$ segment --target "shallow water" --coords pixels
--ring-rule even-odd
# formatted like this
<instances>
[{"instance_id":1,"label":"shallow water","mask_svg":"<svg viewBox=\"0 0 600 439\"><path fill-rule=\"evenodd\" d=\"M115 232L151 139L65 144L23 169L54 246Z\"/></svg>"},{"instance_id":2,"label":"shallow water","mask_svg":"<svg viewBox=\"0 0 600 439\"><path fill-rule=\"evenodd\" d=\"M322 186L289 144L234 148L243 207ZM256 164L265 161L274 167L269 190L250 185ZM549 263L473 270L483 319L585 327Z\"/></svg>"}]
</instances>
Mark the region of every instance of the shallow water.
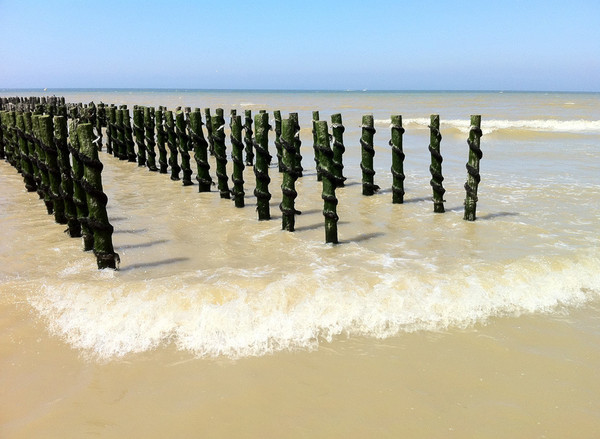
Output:
<instances>
[{"instance_id":1,"label":"shallow water","mask_svg":"<svg viewBox=\"0 0 600 439\"><path fill-rule=\"evenodd\" d=\"M237 209L215 191L202 194L167 177L101 153L114 245L122 260L120 271L96 271L93 255L81 252L80 243L64 236L35 195L26 193L20 176L5 162L0 163L1 195L0 290L2 294L1 375L8 389L0 399L0 430L8 437L43 437L42 432L61 431L62 437L141 435L150 437L206 435L214 437L361 437L374 433L381 437L497 436L564 437L577 424L578 437L591 437L600 426L600 400L598 396L600 273L600 186L597 162L600 157L600 98L599 94L481 93L114 91L54 91L69 101L203 107L259 111L299 112L305 175L298 183L296 233L281 232L280 175L271 167L272 221L257 222L251 167L245 170L247 208ZM322 120L341 111L345 126L347 187L337 189L340 246L325 245L320 184L316 180L312 154L311 111L318 109ZM469 114L484 116L478 222L462 221ZM427 127L429 113L440 113L447 213L432 214ZM405 205L392 205L388 117L403 114L406 185ZM373 197L361 196L359 146L361 115L370 113L376 118L375 182L383 189ZM161 414L143 424L139 420L141 412Z\"/></svg>"}]
</instances>

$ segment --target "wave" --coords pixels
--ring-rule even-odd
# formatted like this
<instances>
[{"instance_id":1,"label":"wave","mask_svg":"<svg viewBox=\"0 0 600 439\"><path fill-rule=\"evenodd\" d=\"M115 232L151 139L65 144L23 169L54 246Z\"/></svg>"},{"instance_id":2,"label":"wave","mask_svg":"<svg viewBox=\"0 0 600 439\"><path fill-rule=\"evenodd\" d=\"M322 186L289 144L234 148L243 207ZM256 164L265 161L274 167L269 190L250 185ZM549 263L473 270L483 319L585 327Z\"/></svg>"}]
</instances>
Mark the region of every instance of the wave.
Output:
<instances>
[{"instance_id":1,"label":"wave","mask_svg":"<svg viewBox=\"0 0 600 439\"><path fill-rule=\"evenodd\" d=\"M259 356L282 350L317 348L319 344L339 336L357 335L384 338L406 332L464 327L486 320L491 317L553 311L562 306L575 306L600 298L600 260L596 254L581 254L577 257L547 258L537 257L483 268L467 265L453 273L439 273L435 267L424 268L420 273L402 266L401 260L382 255L377 264L381 270L376 282L365 282L354 276L338 275L339 267L314 265L312 274L302 273L284 275L257 289L256 282L266 273L238 272L228 267L179 275L175 278L123 283L108 276L100 276L96 282L78 283L65 272L62 281L44 285L28 302L47 320L52 331L68 341L71 345L104 360L153 349L163 344L174 343L179 349L191 352L198 357L233 357Z\"/></svg>"},{"instance_id":2,"label":"wave","mask_svg":"<svg viewBox=\"0 0 600 439\"><path fill-rule=\"evenodd\" d=\"M565 120L543 119L508 120L500 119L482 119L482 133L488 134L500 131L524 131L537 132L560 133L591 134L600 134L600 120ZM470 126L470 121L467 119L447 119L449 120L440 119L440 129L448 128L452 128L464 133L468 133ZM422 129L427 128L430 122L429 118L408 118L403 120L403 126L406 128L413 128ZM375 119L375 125L390 125L390 119Z\"/></svg>"}]
</instances>

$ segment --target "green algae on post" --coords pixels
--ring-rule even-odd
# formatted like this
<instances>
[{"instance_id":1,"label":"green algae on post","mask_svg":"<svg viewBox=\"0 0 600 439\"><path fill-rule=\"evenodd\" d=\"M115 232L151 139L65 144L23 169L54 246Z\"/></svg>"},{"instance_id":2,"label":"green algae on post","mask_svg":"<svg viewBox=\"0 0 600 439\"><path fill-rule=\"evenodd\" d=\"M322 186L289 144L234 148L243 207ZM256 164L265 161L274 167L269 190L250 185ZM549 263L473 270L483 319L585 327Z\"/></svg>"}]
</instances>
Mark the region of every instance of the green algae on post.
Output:
<instances>
[{"instance_id":1,"label":"green algae on post","mask_svg":"<svg viewBox=\"0 0 600 439\"><path fill-rule=\"evenodd\" d=\"M200 109L196 108L189 116L190 121L188 131L189 131L191 146L194 151L194 157L197 167L197 172L196 179L198 182L198 192L209 192L213 183L209 173L210 167L208 160L208 143L204 137L202 129L202 117Z\"/></svg>"},{"instance_id":2,"label":"green algae on post","mask_svg":"<svg viewBox=\"0 0 600 439\"><path fill-rule=\"evenodd\" d=\"M246 158L245 162L246 166L253 166L254 164L253 138L252 123L252 117L251 110L245 110L244 138L244 140L246 147Z\"/></svg>"},{"instance_id":3,"label":"green algae on post","mask_svg":"<svg viewBox=\"0 0 600 439\"><path fill-rule=\"evenodd\" d=\"M183 111L179 110L176 113L176 131L179 142L179 150L181 157L181 167L183 175L182 180L183 186L189 186L194 184L191 179L192 171L190 164L189 143L189 137L187 133L187 122Z\"/></svg>"},{"instance_id":4,"label":"green algae on post","mask_svg":"<svg viewBox=\"0 0 600 439\"><path fill-rule=\"evenodd\" d=\"M446 190L443 187L442 165L443 159L440 152L440 144L442 136L439 130L440 123L439 119L439 115L430 115L430 139L429 150L431 154L431 159L430 172L432 176L430 183L433 191L434 213L445 213L443 196Z\"/></svg>"},{"instance_id":5,"label":"green algae on post","mask_svg":"<svg viewBox=\"0 0 600 439\"><path fill-rule=\"evenodd\" d=\"M256 180L256 186L254 193L257 199L258 220L270 220L270 215L269 201L271 197L268 186L270 182L270 178L268 174L268 168L271 157L268 151L268 132L271 128L268 122L268 114L264 113L255 114L255 130L256 130L254 147L256 150L256 161L254 169Z\"/></svg>"},{"instance_id":6,"label":"green algae on post","mask_svg":"<svg viewBox=\"0 0 600 439\"><path fill-rule=\"evenodd\" d=\"M216 171L218 188L221 198L230 199L231 195L228 185L228 177L226 171L227 162L225 140L226 136L224 130L225 126L225 122L222 109L216 109L216 115L211 117L212 134L214 149L214 153L216 160Z\"/></svg>"},{"instance_id":7,"label":"green algae on post","mask_svg":"<svg viewBox=\"0 0 600 439\"><path fill-rule=\"evenodd\" d=\"M345 128L342 123L342 115L338 113L331 116L331 122L333 142L332 148L333 152L332 164L334 176L337 178L337 187L343 187L346 179L343 175L343 154L345 151L345 147L343 141L343 135Z\"/></svg>"},{"instance_id":8,"label":"green algae on post","mask_svg":"<svg viewBox=\"0 0 600 439\"><path fill-rule=\"evenodd\" d=\"M275 127L274 125L275 138L274 143L276 148L276 152L278 161L278 172L284 172L283 159L283 151L281 141L280 141L282 129L282 125L281 112L278 110L274 110L274 121Z\"/></svg>"},{"instance_id":9,"label":"green algae on post","mask_svg":"<svg viewBox=\"0 0 600 439\"><path fill-rule=\"evenodd\" d=\"M138 167L146 166L146 152L144 122L143 109L135 104L133 111L133 130L138 151L137 153Z\"/></svg>"},{"instance_id":10,"label":"green algae on post","mask_svg":"<svg viewBox=\"0 0 600 439\"><path fill-rule=\"evenodd\" d=\"M144 121L145 141L147 156L147 166L150 171L154 172L158 171L156 164L156 155L155 148L156 144L155 139L155 111L154 107L144 107Z\"/></svg>"},{"instance_id":11,"label":"green algae on post","mask_svg":"<svg viewBox=\"0 0 600 439\"><path fill-rule=\"evenodd\" d=\"M319 111L312 111L312 125L313 143L313 147L315 166L316 171L317 175L317 181L322 181L320 166L320 154L317 148L317 142L318 144L316 129L316 122L319 121L320 116L319 115Z\"/></svg>"},{"instance_id":12,"label":"green algae on post","mask_svg":"<svg viewBox=\"0 0 600 439\"><path fill-rule=\"evenodd\" d=\"M106 121L106 111L104 103L100 102L97 107L96 130L96 135L98 140L97 145L99 151L102 151L103 137L102 128L107 126Z\"/></svg>"},{"instance_id":13,"label":"green algae on post","mask_svg":"<svg viewBox=\"0 0 600 439\"><path fill-rule=\"evenodd\" d=\"M110 268L117 269L120 261L118 254L114 252L112 241L113 226L109 223L106 207L108 198L103 191L101 173L103 166L98 157L98 152L92 142L92 124L83 123L77 127L77 132L80 148L81 159L84 164L84 173L81 183L85 191L89 215L86 221L93 233L94 239L94 251L97 261L98 269Z\"/></svg>"},{"instance_id":14,"label":"green algae on post","mask_svg":"<svg viewBox=\"0 0 600 439\"><path fill-rule=\"evenodd\" d=\"M37 187L35 180L33 164L32 164L30 156L28 136L26 132L24 113L18 112L16 116L16 126L19 139L19 145L21 157L20 156L22 174L27 192L32 192L36 191Z\"/></svg>"},{"instance_id":15,"label":"green algae on post","mask_svg":"<svg viewBox=\"0 0 600 439\"><path fill-rule=\"evenodd\" d=\"M211 122L212 118L210 110L210 108L205 108L204 112L205 114L206 126L207 132L207 136L209 147L209 153L214 156L214 143L212 128L212 124Z\"/></svg>"},{"instance_id":16,"label":"green algae on post","mask_svg":"<svg viewBox=\"0 0 600 439\"><path fill-rule=\"evenodd\" d=\"M464 215L464 220L472 221L476 221L476 206L478 199L477 192L481 177L479 173L480 167L480 161L483 156L480 146L480 140L482 135L481 126L481 115L471 115L471 123L468 140L469 150L469 158L466 166L468 173L467 181L464 186L466 192L466 196L464 204L465 208Z\"/></svg>"},{"instance_id":17,"label":"green algae on post","mask_svg":"<svg viewBox=\"0 0 600 439\"><path fill-rule=\"evenodd\" d=\"M397 204L402 204L404 200L404 183L405 177L403 167L405 156L403 152L403 134L405 130L402 126L402 116L398 115L391 115L391 137L389 144L392 150L392 159L391 172L393 177L392 190L392 203Z\"/></svg>"},{"instance_id":18,"label":"green algae on post","mask_svg":"<svg viewBox=\"0 0 600 439\"><path fill-rule=\"evenodd\" d=\"M60 185L61 177L58 165L58 152L54 140L54 129L51 115L44 115L39 117L40 139L42 143L42 147L46 154L46 163L49 181L50 197L52 201L54 214L56 223L61 224L67 224L67 219L65 215L64 201L61 194Z\"/></svg>"},{"instance_id":19,"label":"green algae on post","mask_svg":"<svg viewBox=\"0 0 600 439\"><path fill-rule=\"evenodd\" d=\"M84 173L84 164L80 151L79 140L77 130L78 125L77 120L73 118L70 122L69 127L69 150L72 156L73 200L76 207L77 218L81 226L81 232L83 247L83 251L88 251L93 250L94 244L94 235L88 224L87 218L89 214L85 190L82 185Z\"/></svg>"},{"instance_id":20,"label":"green algae on post","mask_svg":"<svg viewBox=\"0 0 600 439\"><path fill-rule=\"evenodd\" d=\"M293 232L295 229L295 216L297 212L295 208L295 200L298 194L295 188L295 183L298 178L298 172L295 166L296 151L294 143L295 141L296 123L293 119L289 118L282 121L282 132L280 138L282 153L282 160L283 178L281 187L282 191L282 201L279 206L282 213L282 230Z\"/></svg>"},{"instance_id":21,"label":"green algae on post","mask_svg":"<svg viewBox=\"0 0 600 439\"><path fill-rule=\"evenodd\" d=\"M330 147L330 142L327 121L315 121L316 138L317 142L315 147L319 152L322 181L322 198L324 201L323 214L325 218L325 239L326 243L338 243L337 222L338 222L337 207L338 201L335 194L335 190L337 185L337 180L333 173L332 164L333 152Z\"/></svg>"},{"instance_id":22,"label":"green algae on post","mask_svg":"<svg viewBox=\"0 0 600 439\"><path fill-rule=\"evenodd\" d=\"M63 196L68 228L65 232L71 237L81 237L81 226L77 216L77 211L75 203L73 199L73 187L71 163L68 145L68 138L67 119L62 116L54 116L55 139L58 152L58 161L61 174L61 192Z\"/></svg>"},{"instance_id":23,"label":"green algae on post","mask_svg":"<svg viewBox=\"0 0 600 439\"><path fill-rule=\"evenodd\" d=\"M42 187L41 178L41 174L38 165L39 160L36 151L36 145L39 140L36 136L33 130L32 113L30 112L24 112L24 121L26 134L28 138L28 147L29 155L32 166L34 176L34 180L36 185L36 191L40 199L44 199L44 191Z\"/></svg>"},{"instance_id":24,"label":"green algae on post","mask_svg":"<svg viewBox=\"0 0 600 439\"><path fill-rule=\"evenodd\" d=\"M126 157L129 162L136 162L137 156L135 152L135 143L133 139L133 132L131 122L131 116L129 110L126 105L122 105L123 122L125 143L126 153Z\"/></svg>"},{"instance_id":25,"label":"green algae on post","mask_svg":"<svg viewBox=\"0 0 600 439\"><path fill-rule=\"evenodd\" d=\"M170 155L169 158L169 164L171 167L171 180L176 181L180 180L179 173L181 169L178 164L177 139L175 128L175 123L173 117L172 111L169 110L165 112L165 124L167 136L167 143Z\"/></svg>"},{"instance_id":26,"label":"green algae on post","mask_svg":"<svg viewBox=\"0 0 600 439\"><path fill-rule=\"evenodd\" d=\"M293 122L295 127L294 138L295 157L293 166L298 177L302 177L303 175L302 159L301 150L300 128L298 116L298 113L292 112L294 113L289 113L289 117Z\"/></svg>"},{"instance_id":27,"label":"green algae on post","mask_svg":"<svg viewBox=\"0 0 600 439\"><path fill-rule=\"evenodd\" d=\"M115 139L117 132L116 125L115 127L116 121L116 107L112 104L108 107L107 114L107 124L106 135L107 133L106 152L111 155L115 152L113 149L117 141Z\"/></svg>"},{"instance_id":28,"label":"green algae on post","mask_svg":"<svg viewBox=\"0 0 600 439\"><path fill-rule=\"evenodd\" d=\"M233 185L233 190L232 190L235 206L239 208L244 207L244 198L245 194L244 189L244 184L243 173L244 169L243 152L244 146L242 138L242 127L241 116L232 114L231 118L230 127L231 132L230 139L232 146L232 151L233 173L232 177Z\"/></svg>"},{"instance_id":29,"label":"green algae on post","mask_svg":"<svg viewBox=\"0 0 600 439\"><path fill-rule=\"evenodd\" d=\"M155 111L156 138L156 145L159 151L159 172L163 174L167 173L168 169L167 152L165 145L166 141L166 135L163 124L163 107L161 106Z\"/></svg>"},{"instance_id":30,"label":"green algae on post","mask_svg":"<svg viewBox=\"0 0 600 439\"><path fill-rule=\"evenodd\" d=\"M370 196L380 189L380 187L374 184L374 178L375 172L373 168L373 160L375 153L373 143L373 139L375 132L373 115L364 115L362 118L362 135L360 141L362 149L361 157L362 157L360 166L362 171L362 195Z\"/></svg>"}]
</instances>

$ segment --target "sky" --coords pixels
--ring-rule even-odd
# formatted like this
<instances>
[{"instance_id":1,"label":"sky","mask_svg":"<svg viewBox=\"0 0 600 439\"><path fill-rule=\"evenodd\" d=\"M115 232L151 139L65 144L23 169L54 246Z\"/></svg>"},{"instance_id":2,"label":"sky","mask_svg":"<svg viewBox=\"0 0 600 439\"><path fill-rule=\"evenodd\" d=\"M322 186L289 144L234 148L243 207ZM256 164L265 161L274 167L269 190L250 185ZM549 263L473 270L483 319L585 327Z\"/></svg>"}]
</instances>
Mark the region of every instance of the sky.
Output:
<instances>
[{"instance_id":1,"label":"sky","mask_svg":"<svg viewBox=\"0 0 600 439\"><path fill-rule=\"evenodd\" d=\"M542 1L468 1L318 0L275 1L83 0L0 0L0 88L127 88L361 90L477 90L600 91L600 0Z\"/></svg>"}]
</instances>

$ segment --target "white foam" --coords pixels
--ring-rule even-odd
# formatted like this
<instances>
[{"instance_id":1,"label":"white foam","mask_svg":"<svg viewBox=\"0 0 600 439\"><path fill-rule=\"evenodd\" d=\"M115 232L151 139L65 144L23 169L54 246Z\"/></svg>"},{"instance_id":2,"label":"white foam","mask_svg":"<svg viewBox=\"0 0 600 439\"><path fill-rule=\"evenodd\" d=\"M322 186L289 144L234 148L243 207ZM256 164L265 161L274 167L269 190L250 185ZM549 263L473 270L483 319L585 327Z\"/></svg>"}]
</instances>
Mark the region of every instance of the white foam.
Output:
<instances>
[{"instance_id":1,"label":"white foam","mask_svg":"<svg viewBox=\"0 0 600 439\"><path fill-rule=\"evenodd\" d=\"M577 257L551 260L533 257L506 265L483 267L470 264L450 274L433 269L419 273L407 268L404 261L387 256L382 257L383 264L378 271L368 267L372 280L366 281L345 272L336 276L337 266L314 263L312 277L300 273L272 276L266 285L257 291L255 280L225 276L221 271L217 281L210 270L180 276L176 279L121 283L103 279L84 284L66 280L46 284L29 302L47 319L52 330L74 346L105 359L148 350L165 343L175 343L178 348L192 352L199 356L220 356L239 357L260 355L284 349L312 349L340 334L388 337L403 331L437 330L455 326L464 327L492 316L549 311L561 305L575 305L600 297L600 260L597 255L583 254Z\"/></svg>"}]
</instances>

